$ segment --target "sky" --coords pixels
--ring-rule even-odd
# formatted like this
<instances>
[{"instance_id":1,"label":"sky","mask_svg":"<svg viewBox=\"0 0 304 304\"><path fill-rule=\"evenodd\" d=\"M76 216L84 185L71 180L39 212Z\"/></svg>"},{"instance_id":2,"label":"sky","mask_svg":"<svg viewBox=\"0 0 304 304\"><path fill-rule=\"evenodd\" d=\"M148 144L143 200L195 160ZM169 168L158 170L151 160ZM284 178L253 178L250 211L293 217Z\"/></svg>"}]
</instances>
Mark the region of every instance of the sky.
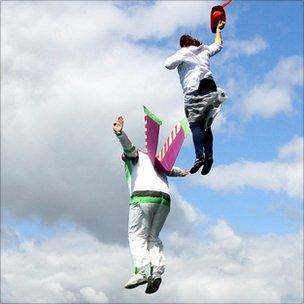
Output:
<instances>
[{"instance_id":1,"label":"sky","mask_svg":"<svg viewBox=\"0 0 304 304\"><path fill-rule=\"evenodd\" d=\"M112 131L112 124L118 115L124 115L126 132L137 147L144 147L144 104L162 119L160 142L164 141L172 126L183 118L183 95L176 70L170 71L164 67L164 60L179 48L178 41L182 34L189 33L210 45L214 39L209 23L211 9L217 1L1 1L1 303L300 303L303 299L303 148L303 1L234 1L226 8L227 22L223 32L224 46L221 52L211 58L211 67L216 84L225 90L229 98L214 123L214 166L207 176L197 175L169 179L172 199L171 211L161 234L168 266L160 290L154 295L145 295L143 286L130 291L123 288L133 268L127 241L128 193L121 156L121 148ZM186 140L176 163L178 167L189 168L194 162L194 150L190 135Z\"/></svg>"}]
</instances>

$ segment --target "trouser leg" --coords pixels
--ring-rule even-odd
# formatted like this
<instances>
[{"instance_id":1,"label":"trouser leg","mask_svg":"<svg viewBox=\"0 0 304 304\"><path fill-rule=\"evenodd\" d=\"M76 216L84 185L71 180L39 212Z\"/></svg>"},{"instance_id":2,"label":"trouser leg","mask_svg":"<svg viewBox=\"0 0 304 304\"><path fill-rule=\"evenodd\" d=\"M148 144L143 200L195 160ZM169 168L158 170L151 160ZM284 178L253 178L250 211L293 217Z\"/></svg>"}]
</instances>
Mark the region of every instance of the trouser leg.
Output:
<instances>
[{"instance_id":1,"label":"trouser leg","mask_svg":"<svg viewBox=\"0 0 304 304\"><path fill-rule=\"evenodd\" d=\"M196 159L200 159L204 157L204 129L202 125L198 124L189 125L192 132L193 141L195 150L196 158Z\"/></svg>"},{"instance_id":2,"label":"trouser leg","mask_svg":"<svg viewBox=\"0 0 304 304\"><path fill-rule=\"evenodd\" d=\"M150 256L150 260L153 273L163 274L165 270L165 258L163 252L163 246L162 242L159 237L160 232L170 211L170 207L162 205L158 205L158 207L153 217L153 218L148 239L148 248Z\"/></svg>"},{"instance_id":3,"label":"trouser leg","mask_svg":"<svg viewBox=\"0 0 304 304\"><path fill-rule=\"evenodd\" d=\"M204 134L204 141L203 146L204 144L205 154L206 158L214 156L213 155L213 134L210 126L209 128L207 128Z\"/></svg>"},{"instance_id":4,"label":"trouser leg","mask_svg":"<svg viewBox=\"0 0 304 304\"><path fill-rule=\"evenodd\" d=\"M145 273L146 268L150 265L150 258L148 248L148 238L152 219L143 209L141 204L131 204L129 208L129 219L128 236L130 249L133 259L136 274L137 273Z\"/></svg>"}]
</instances>

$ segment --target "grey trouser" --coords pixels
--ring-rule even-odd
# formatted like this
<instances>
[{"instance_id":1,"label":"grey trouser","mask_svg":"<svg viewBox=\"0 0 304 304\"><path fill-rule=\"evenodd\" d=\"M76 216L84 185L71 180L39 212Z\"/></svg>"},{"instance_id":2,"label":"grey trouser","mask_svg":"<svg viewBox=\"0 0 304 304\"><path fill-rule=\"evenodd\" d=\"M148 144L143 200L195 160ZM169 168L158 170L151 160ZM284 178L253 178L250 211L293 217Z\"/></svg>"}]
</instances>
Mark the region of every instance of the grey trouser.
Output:
<instances>
[{"instance_id":1,"label":"grey trouser","mask_svg":"<svg viewBox=\"0 0 304 304\"><path fill-rule=\"evenodd\" d=\"M171 207L162 204L154 203L138 203L136 204L130 204L129 213L129 224L128 235L130 248L134 263L136 273L145 273L148 266L151 266L153 273L163 274L165 269L165 261L163 253L163 246L161 241L159 238L159 234L164 224Z\"/></svg>"}]
</instances>

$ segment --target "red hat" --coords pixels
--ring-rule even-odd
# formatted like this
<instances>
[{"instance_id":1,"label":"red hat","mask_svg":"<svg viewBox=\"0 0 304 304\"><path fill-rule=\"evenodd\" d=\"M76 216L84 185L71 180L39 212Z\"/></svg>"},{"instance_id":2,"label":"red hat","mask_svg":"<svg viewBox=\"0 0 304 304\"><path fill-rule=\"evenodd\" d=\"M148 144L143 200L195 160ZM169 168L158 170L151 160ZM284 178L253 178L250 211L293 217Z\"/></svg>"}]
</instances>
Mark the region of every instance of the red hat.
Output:
<instances>
[{"instance_id":1,"label":"red hat","mask_svg":"<svg viewBox=\"0 0 304 304\"><path fill-rule=\"evenodd\" d=\"M227 22L226 21L226 15L223 6L220 5L212 7L210 19L211 23L211 29L214 34L216 32L216 28L220 20Z\"/></svg>"}]
</instances>

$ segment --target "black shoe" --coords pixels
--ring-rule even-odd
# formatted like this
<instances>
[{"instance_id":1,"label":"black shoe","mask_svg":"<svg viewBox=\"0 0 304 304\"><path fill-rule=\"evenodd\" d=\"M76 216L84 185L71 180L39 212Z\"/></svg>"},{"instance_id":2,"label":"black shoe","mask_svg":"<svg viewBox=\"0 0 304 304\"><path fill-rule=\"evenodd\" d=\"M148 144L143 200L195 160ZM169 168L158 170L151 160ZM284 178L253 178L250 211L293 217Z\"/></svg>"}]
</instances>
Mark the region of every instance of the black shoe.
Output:
<instances>
[{"instance_id":1,"label":"black shoe","mask_svg":"<svg viewBox=\"0 0 304 304\"><path fill-rule=\"evenodd\" d=\"M213 163L213 159L214 158L210 157L208 158L207 158L204 164L204 166L201 172L202 175L207 175L210 171Z\"/></svg>"},{"instance_id":2,"label":"black shoe","mask_svg":"<svg viewBox=\"0 0 304 304\"><path fill-rule=\"evenodd\" d=\"M197 172L200 168L200 167L204 165L204 158L200 158L202 159L196 159L196 160L193 166L190 170L190 173L193 174Z\"/></svg>"},{"instance_id":3,"label":"black shoe","mask_svg":"<svg viewBox=\"0 0 304 304\"><path fill-rule=\"evenodd\" d=\"M149 277L148 279L148 283L147 287L145 291L145 293L150 294L154 293L158 290L160 285L162 281L161 277L159 276L155 276L157 277Z\"/></svg>"}]
</instances>

